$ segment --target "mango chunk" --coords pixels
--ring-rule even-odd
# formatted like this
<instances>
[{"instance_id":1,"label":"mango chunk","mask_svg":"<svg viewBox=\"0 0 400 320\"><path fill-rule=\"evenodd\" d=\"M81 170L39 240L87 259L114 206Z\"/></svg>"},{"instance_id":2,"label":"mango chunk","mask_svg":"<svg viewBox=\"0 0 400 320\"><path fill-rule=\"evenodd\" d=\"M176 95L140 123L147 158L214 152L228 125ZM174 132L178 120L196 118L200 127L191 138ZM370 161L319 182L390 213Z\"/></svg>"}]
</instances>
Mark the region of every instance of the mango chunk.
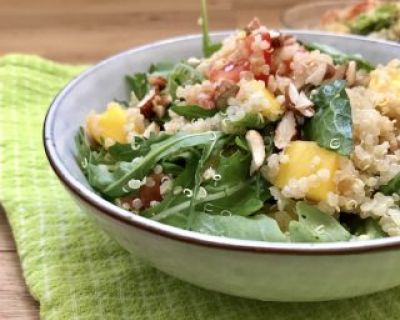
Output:
<instances>
[{"instance_id":1,"label":"mango chunk","mask_svg":"<svg viewBox=\"0 0 400 320\"><path fill-rule=\"evenodd\" d=\"M91 137L100 143L104 140L108 139L117 142L122 143L126 142L127 132L126 134L125 125L127 122L127 111L121 107L118 103L110 103L107 107L106 111L100 114L96 114L93 112L89 114L86 120L86 125L87 131Z\"/></svg>"},{"instance_id":2,"label":"mango chunk","mask_svg":"<svg viewBox=\"0 0 400 320\"><path fill-rule=\"evenodd\" d=\"M269 121L274 121L278 120L284 111L284 107L278 102L274 96L265 86L264 81L251 80L249 81L241 81L240 86L241 89L238 95L250 111L259 112Z\"/></svg>"},{"instance_id":3,"label":"mango chunk","mask_svg":"<svg viewBox=\"0 0 400 320\"><path fill-rule=\"evenodd\" d=\"M376 104L383 114L387 115L388 117L397 119L399 122L400 118L400 60L395 59L391 61L385 66L380 66L371 72L370 75L369 89L371 89L375 93L374 98Z\"/></svg>"},{"instance_id":4,"label":"mango chunk","mask_svg":"<svg viewBox=\"0 0 400 320\"><path fill-rule=\"evenodd\" d=\"M317 145L317 143L309 141L293 141L285 148L284 153L286 162L280 164L278 174L273 182L275 186L282 189L289 183L291 179L298 179L316 174L322 170L326 173L330 173L323 179L317 180L317 183L308 189L305 196L307 199L315 201L321 201L325 200L329 192L335 192L336 188L335 179L335 173L339 168L341 156L335 152L327 150Z\"/></svg>"}]
</instances>

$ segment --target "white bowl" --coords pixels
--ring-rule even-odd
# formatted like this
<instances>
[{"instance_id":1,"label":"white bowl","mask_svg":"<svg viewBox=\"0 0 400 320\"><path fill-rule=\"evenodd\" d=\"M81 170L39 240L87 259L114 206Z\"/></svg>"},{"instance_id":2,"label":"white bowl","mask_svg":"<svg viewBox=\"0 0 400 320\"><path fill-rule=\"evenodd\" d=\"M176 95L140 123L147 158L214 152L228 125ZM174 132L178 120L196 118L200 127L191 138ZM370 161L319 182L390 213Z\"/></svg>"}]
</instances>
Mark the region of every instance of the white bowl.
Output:
<instances>
[{"instance_id":1,"label":"white bowl","mask_svg":"<svg viewBox=\"0 0 400 320\"><path fill-rule=\"evenodd\" d=\"M112 237L126 249L166 273L201 287L233 295L263 300L286 301L312 301L337 299L356 296L390 288L400 284L400 274L398 270L400 263L400 241L399 237L357 242L316 244L294 243L274 243L231 239L211 236L183 230L156 222L130 213L104 200L91 189L75 161L74 137L90 109L102 110L111 99L125 99L128 93L123 79L126 74L146 70L151 63L166 60L177 61L183 58L201 54L201 39L199 35L194 35L166 40L130 50L116 55L90 68L69 83L57 96L50 107L44 125L44 144L51 166L77 203ZM384 63L400 55L400 45L352 36L344 36L308 31L289 31L302 40L326 43L351 53L360 53L374 63ZM227 33L213 34L213 39L222 39Z\"/></svg>"}]
</instances>

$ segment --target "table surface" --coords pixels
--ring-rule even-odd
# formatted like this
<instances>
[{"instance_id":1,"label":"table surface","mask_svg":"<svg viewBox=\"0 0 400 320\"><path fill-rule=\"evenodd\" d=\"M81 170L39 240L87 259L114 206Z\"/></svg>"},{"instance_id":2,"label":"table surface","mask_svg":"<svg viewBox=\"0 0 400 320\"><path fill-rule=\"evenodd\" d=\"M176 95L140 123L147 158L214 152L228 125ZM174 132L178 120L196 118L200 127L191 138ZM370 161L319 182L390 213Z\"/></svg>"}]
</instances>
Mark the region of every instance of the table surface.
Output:
<instances>
[{"instance_id":1,"label":"table surface","mask_svg":"<svg viewBox=\"0 0 400 320\"><path fill-rule=\"evenodd\" d=\"M167 37L198 32L199 28L196 23L199 13L199 0L163 0L156 3L140 0L129 1L121 0L72 0L66 1L52 0L33 1L29 0L0 0L0 54L13 52L34 53L57 61L73 63L93 63L112 54L130 47ZM39 305L29 294L25 285L14 241L3 210L0 211L0 319L39 319ZM285 7L299 1L293 0L209 0L210 22L212 29L230 29L245 25L252 17L257 16L268 26L276 27L280 26L280 17Z\"/></svg>"}]
</instances>

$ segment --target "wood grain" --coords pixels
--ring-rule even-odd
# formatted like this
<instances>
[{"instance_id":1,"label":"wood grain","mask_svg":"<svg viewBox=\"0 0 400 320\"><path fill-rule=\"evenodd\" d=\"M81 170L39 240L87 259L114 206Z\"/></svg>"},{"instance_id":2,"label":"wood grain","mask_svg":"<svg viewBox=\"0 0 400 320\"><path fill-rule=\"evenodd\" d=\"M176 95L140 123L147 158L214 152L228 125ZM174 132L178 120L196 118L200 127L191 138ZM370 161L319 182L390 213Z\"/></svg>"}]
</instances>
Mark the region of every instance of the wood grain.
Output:
<instances>
[{"instance_id":1,"label":"wood grain","mask_svg":"<svg viewBox=\"0 0 400 320\"><path fill-rule=\"evenodd\" d=\"M15 52L37 54L57 61L73 63L93 63L121 50L163 38L184 34L199 32L197 21L199 14L199 0L165 0L159 1L137 0L96 0L35 0L0 0L0 54ZM29 294L23 280L20 265L12 235L4 213L0 211L0 319L39 319L39 306ZM280 25L280 17L285 7L299 1L293 0L209 0L210 21L212 30L236 28L245 25L252 17L257 16L268 26L276 27Z\"/></svg>"}]
</instances>

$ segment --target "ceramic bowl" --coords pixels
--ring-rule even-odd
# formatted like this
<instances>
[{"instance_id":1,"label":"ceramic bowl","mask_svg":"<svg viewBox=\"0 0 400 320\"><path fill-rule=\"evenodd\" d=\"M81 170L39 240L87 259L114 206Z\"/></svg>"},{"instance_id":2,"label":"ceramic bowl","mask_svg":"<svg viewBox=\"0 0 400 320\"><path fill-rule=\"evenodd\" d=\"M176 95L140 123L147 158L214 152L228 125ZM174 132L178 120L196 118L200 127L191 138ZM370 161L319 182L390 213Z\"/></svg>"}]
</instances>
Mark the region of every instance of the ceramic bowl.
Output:
<instances>
[{"instance_id":1,"label":"ceramic bowl","mask_svg":"<svg viewBox=\"0 0 400 320\"><path fill-rule=\"evenodd\" d=\"M44 146L51 165L61 181L77 203L103 229L123 247L148 263L170 275L204 288L238 296L271 301L312 301L337 299L361 295L387 289L400 284L400 238L389 238L359 242L315 244L297 243L275 243L240 240L211 236L183 230L156 222L130 213L104 200L91 189L75 161L74 137L90 110L102 111L111 99L125 99L127 95L124 79L125 74L146 70L152 62L167 60L175 61L192 56L201 54L201 36L193 35L158 42L126 51L111 57L88 69L69 83L54 100L49 109L44 125ZM400 45L356 37L306 31L289 31L302 40L322 42L351 53L361 53L373 63L384 63L400 55ZM212 35L215 40L223 39L228 33L224 32Z\"/></svg>"}]
</instances>

